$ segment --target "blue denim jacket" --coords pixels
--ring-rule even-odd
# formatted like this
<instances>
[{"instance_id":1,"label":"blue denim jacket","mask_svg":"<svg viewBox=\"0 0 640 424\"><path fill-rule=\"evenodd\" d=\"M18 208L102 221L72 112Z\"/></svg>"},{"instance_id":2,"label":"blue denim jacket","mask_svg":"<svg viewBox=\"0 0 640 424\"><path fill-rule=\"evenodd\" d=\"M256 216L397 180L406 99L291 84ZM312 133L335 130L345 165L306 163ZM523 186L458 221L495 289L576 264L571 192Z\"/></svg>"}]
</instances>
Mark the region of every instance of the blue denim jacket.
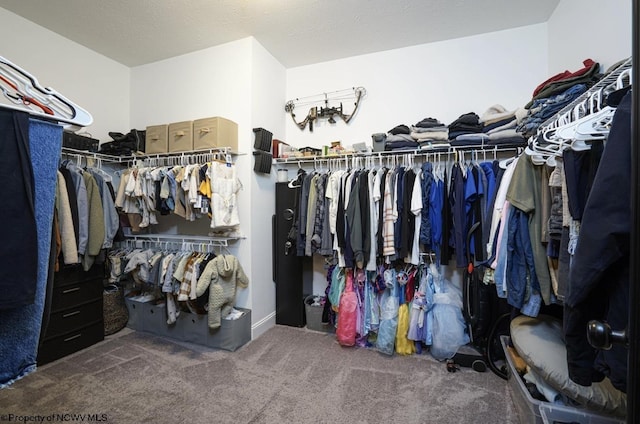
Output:
<instances>
[{"instance_id":1,"label":"blue denim jacket","mask_svg":"<svg viewBox=\"0 0 640 424\"><path fill-rule=\"evenodd\" d=\"M506 272L507 284L507 300L509 304L520 309L523 314L531 316L537 316L541 305L540 287L535 270L533 254L528 227L528 215L517 208L513 207L509 216L507 264Z\"/></svg>"}]
</instances>

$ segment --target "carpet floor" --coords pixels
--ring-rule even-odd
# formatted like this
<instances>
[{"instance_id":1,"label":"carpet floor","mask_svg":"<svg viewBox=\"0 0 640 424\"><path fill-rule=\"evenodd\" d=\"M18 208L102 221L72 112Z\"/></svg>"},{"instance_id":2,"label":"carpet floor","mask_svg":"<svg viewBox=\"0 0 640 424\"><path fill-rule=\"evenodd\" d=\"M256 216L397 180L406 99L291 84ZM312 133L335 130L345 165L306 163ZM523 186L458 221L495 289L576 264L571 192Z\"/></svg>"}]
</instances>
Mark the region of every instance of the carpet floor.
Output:
<instances>
[{"instance_id":1,"label":"carpet floor","mask_svg":"<svg viewBox=\"0 0 640 424\"><path fill-rule=\"evenodd\" d=\"M0 392L0 418L21 415L83 414L107 423L300 423L517 423L518 419L505 381L489 371L480 373L464 368L454 373L447 372L445 364L438 362L428 354L389 357L370 349L340 347L334 335L284 326L275 326L235 352L216 350L196 345L175 342L168 339L126 329L85 350L38 368L35 372Z\"/></svg>"}]
</instances>

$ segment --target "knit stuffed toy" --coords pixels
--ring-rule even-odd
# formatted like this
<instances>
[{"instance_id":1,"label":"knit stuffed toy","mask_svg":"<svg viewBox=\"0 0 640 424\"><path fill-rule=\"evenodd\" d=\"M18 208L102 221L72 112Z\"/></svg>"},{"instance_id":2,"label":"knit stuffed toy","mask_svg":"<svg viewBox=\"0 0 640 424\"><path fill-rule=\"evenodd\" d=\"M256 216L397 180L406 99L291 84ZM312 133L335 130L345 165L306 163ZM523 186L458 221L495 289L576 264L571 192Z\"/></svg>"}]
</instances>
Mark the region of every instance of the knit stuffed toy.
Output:
<instances>
[{"instance_id":1,"label":"knit stuffed toy","mask_svg":"<svg viewBox=\"0 0 640 424\"><path fill-rule=\"evenodd\" d=\"M196 295L201 296L209 286L208 324L211 329L215 329L221 326L221 319L229 315L235 303L236 287L246 288L249 282L248 278L244 272L237 258L231 255L221 255L216 257L207 264L198 281L196 289Z\"/></svg>"}]
</instances>

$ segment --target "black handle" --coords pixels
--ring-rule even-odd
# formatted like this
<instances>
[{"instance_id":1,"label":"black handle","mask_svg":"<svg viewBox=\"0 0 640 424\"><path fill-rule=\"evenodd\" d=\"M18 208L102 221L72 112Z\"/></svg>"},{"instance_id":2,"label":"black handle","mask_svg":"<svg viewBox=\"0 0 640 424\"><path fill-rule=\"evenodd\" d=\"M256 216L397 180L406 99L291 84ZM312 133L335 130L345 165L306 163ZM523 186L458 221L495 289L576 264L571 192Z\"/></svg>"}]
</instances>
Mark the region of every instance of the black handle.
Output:
<instances>
[{"instance_id":1,"label":"black handle","mask_svg":"<svg viewBox=\"0 0 640 424\"><path fill-rule=\"evenodd\" d=\"M621 331L613 330L608 323L594 320L588 322L587 335L589 343L595 348L605 350L610 350L614 344L622 344L627 348L629 344L629 341L626 329Z\"/></svg>"}]
</instances>

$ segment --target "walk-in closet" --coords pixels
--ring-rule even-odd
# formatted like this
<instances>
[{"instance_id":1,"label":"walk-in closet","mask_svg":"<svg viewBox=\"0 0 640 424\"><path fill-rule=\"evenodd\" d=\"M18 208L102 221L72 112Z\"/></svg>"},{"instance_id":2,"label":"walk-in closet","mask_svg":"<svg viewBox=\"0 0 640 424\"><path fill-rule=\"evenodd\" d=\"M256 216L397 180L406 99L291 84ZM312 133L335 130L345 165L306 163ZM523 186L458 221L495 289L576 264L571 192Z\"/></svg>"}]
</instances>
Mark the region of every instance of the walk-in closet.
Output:
<instances>
[{"instance_id":1,"label":"walk-in closet","mask_svg":"<svg viewBox=\"0 0 640 424\"><path fill-rule=\"evenodd\" d=\"M637 0L447 1L426 0L329 2L285 0L278 2L0 0L0 175L5 187L0 223L4 223L0 265L0 422L317 423L581 423L616 424L640 422L640 374L638 292L639 212L638 96L634 93L640 46Z\"/></svg>"}]
</instances>

